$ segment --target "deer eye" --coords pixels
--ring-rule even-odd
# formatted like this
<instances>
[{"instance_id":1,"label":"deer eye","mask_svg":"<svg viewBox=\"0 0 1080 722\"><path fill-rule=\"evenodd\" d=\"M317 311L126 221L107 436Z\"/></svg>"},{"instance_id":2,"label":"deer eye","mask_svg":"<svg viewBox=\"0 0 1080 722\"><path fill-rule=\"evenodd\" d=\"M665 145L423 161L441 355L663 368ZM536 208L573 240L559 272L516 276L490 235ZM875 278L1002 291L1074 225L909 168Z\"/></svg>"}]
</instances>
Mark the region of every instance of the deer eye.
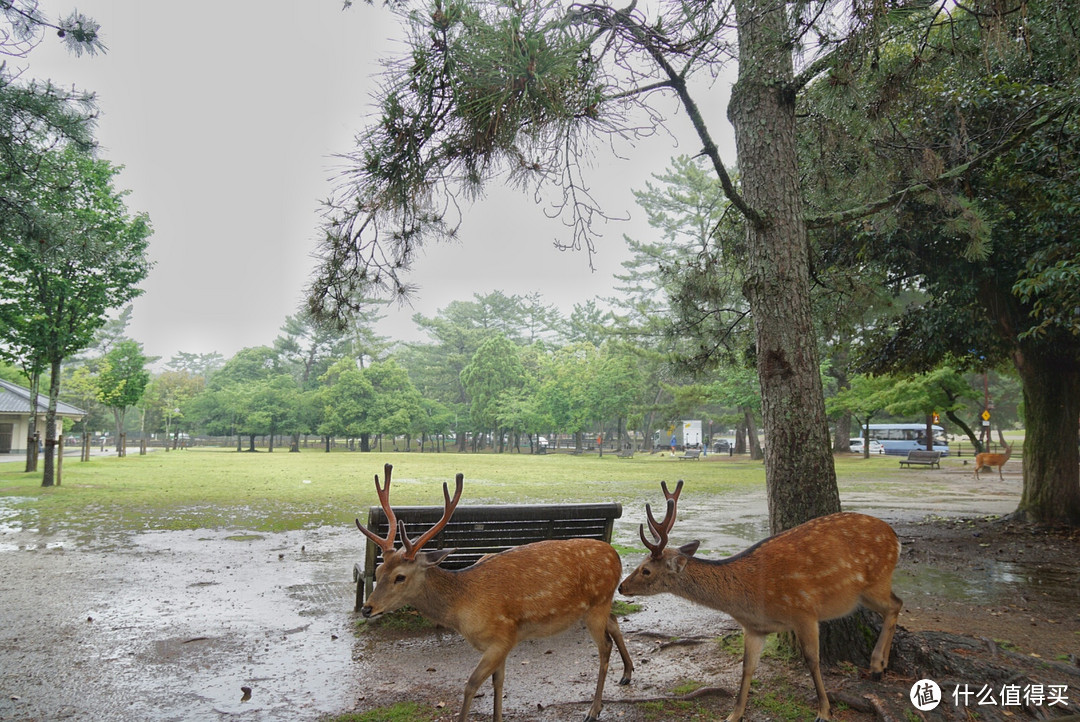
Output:
<instances>
[{"instance_id":1,"label":"deer eye","mask_svg":"<svg viewBox=\"0 0 1080 722\"><path fill-rule=\"evenodd\" d=\"M404 582L406 580L406 576L402 574L398 574L394 581L395 584Z\"/></svg>"},{"instance_id":2,"label":"deer eye","mask_svg":"<svg viewBox=\"0 0 1080 722\"><path fill-rule=\"evenodd\" d=\"M651 575L651 571L647 568L644 568L641 570L642 576L647 576Z\"/></svg>"}]
</instances>

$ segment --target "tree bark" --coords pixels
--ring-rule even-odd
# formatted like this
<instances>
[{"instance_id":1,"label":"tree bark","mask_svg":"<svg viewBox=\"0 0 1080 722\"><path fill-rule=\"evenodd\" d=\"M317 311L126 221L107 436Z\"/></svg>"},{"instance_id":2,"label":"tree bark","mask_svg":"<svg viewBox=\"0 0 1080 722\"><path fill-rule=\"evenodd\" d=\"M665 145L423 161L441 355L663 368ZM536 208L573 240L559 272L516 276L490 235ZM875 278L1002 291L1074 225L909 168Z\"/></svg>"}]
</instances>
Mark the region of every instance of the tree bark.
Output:
<instances>
[{"instance_id":1,"label":"tree bark","mask_svg":"<svg viewBox=\"0 0 1080 722\"><path fill-rule=\"evenodd\" d=\"M45 436L42 487L52 487L55 482L55 449L54 445L56 436L56 412L60 386L61 362L58 358L51 363L51 371L49 387L49 398L45 423Z\"/></svg>"},{"instance_id":2,"label":"tree bark","mask_svg":"<svg viewBox=\"0 0 1080 722\"><path fill-rule=\"evenodd\" d=\"M1073 358L1058 358L1033 352L1018 352L1013 357L1021 379L1025 409L1025 436L1023 456L1023 491L1017 513L1028 521L1038 523L1080 525L1080 453L1077 436L1080 425L1080 368Z\"/></svg>"},{"instance_id":3,"label":"tree bark","mask_svg":"<svg viewBox=\"0 0 1080 722\"><path fill-rule=\"evenodd\" d=\"M794 74L786 5L759 0L737 0L735 4L738 29L739 75L728 110L735 133L743 196L759 219L748 219L744 290L754 318L759 382L761 386L767 492L771 532L777 533L815 517L841 510L829 440L809 291L809 248L802 208L797 158Z\"/></svg>"},{"instance_id":4,"label":"tree bark","mask_svg":"<svg viewBox=\"0 0 1080 722\"><path fill-rule=\"evenodd\" d=\"M764 456L758 437L757 428L753 411L751 407L747 406L741 406L740 409L743 415L743 425L742 427L745 431L745 449L738 451L741 453L745 452L750 454L751 460L761 460Z\"/></svg>"},{"instance_id":5,"label":"tree bark","mask_svg":"<svg viewBox=\"0 0 1080 722\"><path fill-rule=\"evenodd\" d=\"M30 379L30 399L27 435L27 439L25 472L33 472L37 471L38 452L36 447L37 417L37 408L39 400L40 374L35 372Z\"/></svg>"}]
</instances>

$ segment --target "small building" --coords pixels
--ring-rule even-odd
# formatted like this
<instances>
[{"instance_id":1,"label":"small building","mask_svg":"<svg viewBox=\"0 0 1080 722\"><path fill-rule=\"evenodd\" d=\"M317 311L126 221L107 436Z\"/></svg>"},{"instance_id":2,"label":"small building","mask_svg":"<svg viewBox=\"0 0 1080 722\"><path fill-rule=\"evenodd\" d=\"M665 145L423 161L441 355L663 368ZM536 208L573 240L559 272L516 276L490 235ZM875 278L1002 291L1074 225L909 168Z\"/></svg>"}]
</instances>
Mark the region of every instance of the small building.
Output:
<instances>
[{"instance_id":1,"label":"small building","mask_svg":"<svg viewBox=\"0 0 1080 722\"><path fill-rule=\"evenodd\" d=\"M0 454L25 454L31 410L29 390L11 382L0 380ZM76 407L57 401L57 417L71 419L77 421L82 419L86 412ZM36 412L37 416L37 428L42 436L45 430L45 419L48 406L48 396L39 394ZM62 425L58 423L56 431L58 440L63 431Z\"/></svg>"}]
</instances>

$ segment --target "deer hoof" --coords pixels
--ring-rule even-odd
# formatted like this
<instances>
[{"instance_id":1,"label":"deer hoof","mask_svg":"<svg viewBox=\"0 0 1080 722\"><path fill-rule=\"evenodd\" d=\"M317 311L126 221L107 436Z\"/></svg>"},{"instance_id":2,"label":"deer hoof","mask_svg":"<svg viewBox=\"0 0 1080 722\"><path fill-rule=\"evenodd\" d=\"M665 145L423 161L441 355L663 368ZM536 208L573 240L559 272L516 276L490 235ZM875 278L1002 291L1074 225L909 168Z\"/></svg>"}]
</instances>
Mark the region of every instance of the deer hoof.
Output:
<instances>
[{"instance_id":1,"label":"deer hoof","mask_svg":"<svg viewBox=\"0 0 1080 722\"><path fill-rule=\"evenodd\" d=\"M628 676L623 676L618 683L618 685L623 686L629 685L631 682L631 678Z\"/></svg>"}]
</instances>

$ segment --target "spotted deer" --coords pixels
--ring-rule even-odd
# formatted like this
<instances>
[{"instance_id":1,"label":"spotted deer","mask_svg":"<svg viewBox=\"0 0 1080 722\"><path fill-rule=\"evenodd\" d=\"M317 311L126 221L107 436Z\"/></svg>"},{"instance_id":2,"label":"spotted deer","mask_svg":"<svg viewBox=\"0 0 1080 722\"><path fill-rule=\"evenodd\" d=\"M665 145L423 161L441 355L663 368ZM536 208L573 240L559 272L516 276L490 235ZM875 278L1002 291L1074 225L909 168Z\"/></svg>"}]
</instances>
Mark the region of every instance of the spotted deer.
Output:
<instances>
[{"instance_id":1,"label":"spotted deer","mask_svg":"<svg viewBox=\"0 0 1080 722\"><path fill-rule=\"evenodd\" d=\"M1007 445L1005 441L1002 433L999 429L998 433L1000 442L1005 449L1005 453L993 453L985 452L976 454L975 463L974 475L977 481L979 478L979 471L985 468L988 469L996 466L999 474L999 479L1003 481L1002 469L1011 456L1013 446Z\"/></svg>"},{"instance_id":2,"label":"spotted deer","mask_svg":"<svg viewBox=\"0 0 1080 722\"><path fill-rule=\"evenodd\" d=\"M388 536L383 539L356 521L358 529L382 549L384 562L375 570L376 586L360 613L370 620L408 604L433 622L457 630L482 656L466 683L458 722L465 721L478 688L491 676L494 689L494 722L501 722L505 662L510 651L522 640L555 635L582 619L599 651L599 678L586 721L596 720L602 709L602 694L613 644L617 646L625 668L620 684L629 684L634 667L611 607L622 570L620 557L610 544L594 539L547 540L531 543L487 556L466 569L451 571L437 566L453 549L421 552L422 547L435 537L450 519L462 493L463 475L457 473L453 499L444 481L444 512L441 520L415 540L408 539L403 522L398 521L389 502L392 465L385 464L383 486L375 475L376 492L388 521ZM400 533L402 548L394 549L395 533Z\"/></svg>"},{"instance_id":3,"label":"spotted deer","mask_svg":"<svg viewBox=\"0 0 1080 722\"><path fill-rule=\"evenodd\" d=\"M666 483L662 484L667 507L663 522L657 522L647 504L645 513L654 544L646 538L642 524L638 531L650 555L618 586L621 594L632 596L668 592L727 613L744 628L744 650L742 676L736 702L726 722L738 722L745 712L751 681L768 633L790 630L796 634L815 685L818 703L817 720L828 720L830 707L819 669L819 622L845 616L861 604L883 616L883 626L872 655L871 671L877 679L885 670L902 602L891 590L891 577L901 549L893 528L877 518L855 513L839 513L817 518L764 540L729 558L712 561L694 557L700 542L694 541L675 549L666 549L683 483L679 482L674 493L669 493Z\"/></svg>"}]
</instances>

